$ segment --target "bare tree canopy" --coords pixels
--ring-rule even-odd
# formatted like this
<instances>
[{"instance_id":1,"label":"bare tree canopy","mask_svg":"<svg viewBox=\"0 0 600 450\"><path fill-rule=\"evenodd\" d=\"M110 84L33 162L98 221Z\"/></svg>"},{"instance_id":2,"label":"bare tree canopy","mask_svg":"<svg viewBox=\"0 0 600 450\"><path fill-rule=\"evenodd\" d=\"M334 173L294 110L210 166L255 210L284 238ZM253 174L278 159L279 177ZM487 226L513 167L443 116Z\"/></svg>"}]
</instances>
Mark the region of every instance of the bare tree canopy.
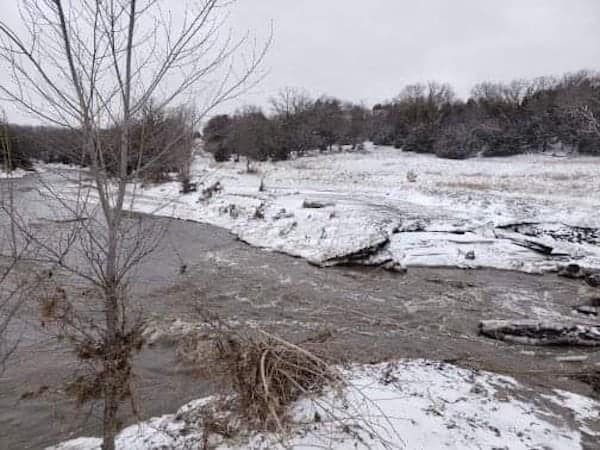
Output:
<instances>
[{"instance_id":1,"label":"bare tree canopy","mask_svg":"<svg viewBox=\"0 0 600 450\"><path fill-rule=\"evenodd\" d=\"M204 0L188 2L187 6L172 10L168 2L155 0L127 1L87 1L23 0L20 4L21 18L27 33L18 33L7 23L0 21L3 68L13 76L0 86L4 98L17 103L26 110L52 123L67 126L76 126L88 119L104 127L117 122L124 113L134 116L153 98L160 99L156 105L159 110L179 100L199 106L201 116L223 102L233 98L256 83L263 74L257 71L269 44L259 47L247 34L235 40L231 31L226 28L227 9L232 1Z\"/></svg>"}]
</instances>

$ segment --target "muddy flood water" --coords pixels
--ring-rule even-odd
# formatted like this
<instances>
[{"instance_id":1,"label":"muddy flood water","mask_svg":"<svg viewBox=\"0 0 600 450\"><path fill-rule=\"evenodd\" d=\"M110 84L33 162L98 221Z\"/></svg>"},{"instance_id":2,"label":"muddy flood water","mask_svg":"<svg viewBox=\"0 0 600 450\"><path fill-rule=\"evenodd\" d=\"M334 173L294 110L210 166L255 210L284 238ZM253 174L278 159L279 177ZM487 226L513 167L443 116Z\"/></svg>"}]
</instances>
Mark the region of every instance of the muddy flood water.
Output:
<instances>
[{"instance_id":1,"label":"muddy flood water","mask_svg":"<svg viewBox=\"0 0 600 450\"><path fill-rule=\"evenodd\" d=\"M551 275L535 275L495 270L411 269L405 274L388 272L377 268L353 267L317 268L299 259L250 247L223 230L203 224L147 217L166 226L166 234L159 247L140 267L134 292L136 304L141 305L147 317L166 322L179 318L188 321L198 320L198 308L204 308L225 318L259 326L292 339L326 331L332 336L325 342L333 358L342 361L376 362L394 358L427 358L507 374L539 389L560 388L591 395L591 386L577 380L577 374L600 368L600 354L590 349L567 347L531 347L495 341L478 335L478 322L485 319L574 317L572 308L582 302L584 282ZM72 376L76 362L67 347L41 331L35 309L21 316L24 340L0 381L0 449L40 448L75 436L99 434L100 407L78 406L62 394L65 377ZM152 416L173 412L186 401L210 394L213 390L211 383L177 361L173 346L157 345L143 350L135 361L136 395L139 410L136 418L127 404L123 408L126 424ZM561 356L587 356L579 362L560 362Z\"/></svg>"}]
</instances>

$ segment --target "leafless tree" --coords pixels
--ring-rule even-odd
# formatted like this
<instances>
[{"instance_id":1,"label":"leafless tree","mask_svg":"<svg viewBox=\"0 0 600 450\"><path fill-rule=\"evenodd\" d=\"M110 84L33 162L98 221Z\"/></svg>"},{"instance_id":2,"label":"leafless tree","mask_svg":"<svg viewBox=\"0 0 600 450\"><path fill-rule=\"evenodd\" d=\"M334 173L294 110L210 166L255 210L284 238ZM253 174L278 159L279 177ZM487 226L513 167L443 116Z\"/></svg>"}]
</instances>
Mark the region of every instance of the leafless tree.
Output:
<instances>
[{"instance_id":1,"label":"leafless tree","mask_svg":"<svg viewBox=\"0 0 600 450\"><path fill-rule=\"evenodd\" d=\"M300 89L291 87L287 87L280 90L276 96L271 98L270 101L274 113L287 118L294 115L297 115L310 110L314 102L311 98L307 91Z\"/></svg>"},{"instance_id":2,"label":"leafless tree","mask_svg":"<svg viewBox=\"0 0 600 450\"><path fill-rule=\"evenodd\" d=\"M127 309L132 270L152 251L161 233L150 232L141 220L128 220L125 214L136 181L149 162L131 167L131 155L139 156L145 149L134 147L132 132L135 119L152 102L158 112L177 104L193 104L200 110L195 120L200 120L217 106L236 97L261 79L260 66L270 43L260 46L247 35L236 39L225 27L230 1L210 0L188 1L185 5L159 0L22 0L20 4L23 32L0 20L0 63L11 79L0 85L1 96L44 122L73 130L78 134L82 155L89 161L89 171L80 174L69 196L65 196L56 185L46 181L43 187L63 215L60 238L46 239L28 228L25 215L17 214L12 221L25 240L30 240L42 249L38 261L56 265L88 282L99 291L100 314L87 314L64 294L52 299L49 315L57 318L74 338L79 355L90 361L96 372L95 382L104 403L103 422L103 449L114 450L119 401L129 390L131 355L139 341L140 320L132 321ZM103 135L106 129L117 130L115 145L107 145ZM168 152L176 142L165 143L162 152ZM116 170L108 171L109 160L116 161Z\"/></svg>"},{"instance_id":3,"label":"leafless tree","mask_svg":"<svg viewBox=\"0 0 600 450\"><path fill-rule=\"evenodd\" d=\"M0 374L4 372L8 360L15 350L18 339L9 336L9 327L22 303L21 290L22 285L13 278L23 252L17 246L15 232L10 220L1 214L0 228L1 232L0 239ZM0 171L9 175L12 169L11 158L11 147L5 122L0 131L0 149L2 157L3 166ZM5 181L0 181L0 203L4 209L11 211L14 207L14 197L10 179Z\"/></svg>"},{"instance_id":4,"label":"leafless tree","mask_svg":"<svg viewBox=\"0 0 600 450\"><path fill-rule=\"evenodd\" d=\"M282 136L282 143L289 152L295 152L299 154L318 146L315 134L317 124L315 119L314 108L315 102L305 90L288 87L283 89L274 97L270 99L271 106L275 116L275 119L279 122Z\"/></svg>"},{"instance_id":5,"label":"leafless tree","mask_svg":"<svg viewBox=\"0 0 600 450\"><path fill-rule=\"evenodd\" d=\"M571 101L576 110L576 112L579 117L584 131L593 135L600 139L600 73L594 73L582 72L582 79L577 82L577 86L572 93Z\"/></svg>"},{"instance_id":6,"label":"leafless tree","mask_svg":"<svg viewBox=\"0 0 600 450\"><path fill-rule=\"evenodd\" d=\"M589 107L587 105L580 107L577 111L583 123L584 129L589 132L600 138L600 117Z\"/></svg>"}]
</instances>

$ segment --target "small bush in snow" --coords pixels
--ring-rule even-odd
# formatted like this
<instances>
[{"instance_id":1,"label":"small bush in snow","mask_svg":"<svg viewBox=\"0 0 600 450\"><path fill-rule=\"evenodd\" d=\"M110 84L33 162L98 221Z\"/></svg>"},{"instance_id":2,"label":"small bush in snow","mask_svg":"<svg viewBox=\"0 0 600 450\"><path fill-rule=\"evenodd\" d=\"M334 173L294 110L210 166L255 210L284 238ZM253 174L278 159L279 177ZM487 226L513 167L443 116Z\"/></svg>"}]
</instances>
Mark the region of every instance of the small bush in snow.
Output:
<instances>
[{"instance_id":1,"label":"small bush in snow","mask_svg":"<svg viewBox=\"0 0 600 450\"><path fill-rule=\"evenodd\" d=\"M265 218L265 204L264 202L260 202L262 203L257 207L256 208L253 217L253 219L259 219L261 220Z\"/></svg>"},{"instance_id":2,"label":"small bush in snow","mask_svg":"<svg viewBox=\"0 0 600 450\"><path fill-rule=\"evenodd\" d=\"M234 392L240 413L250 427L258 429L281 429L288 418L288 407L302 395L321 392L325 387L343 382L341 376L326 362L314 354L312 349L319 346L328 335L319 336L298 344L294 344L260 331L242 334L231 331L221 331L215 342L217 351L215 366L220 367L224 376L224 380Z\"/></svg>"},{"instance_id":3,"label":"small bush in snow","mask_svg":"<svg viewBox=\"0 0 600 450\"><path fill-rule=\"evenodd\" d=\"M294 217L294 213L292 212L288 212L285 208L281 208L273 217L273 220L278 220L286 218L292 218Z\"/></svg>"},{"instance_id":4,"label":"small bush in snow","mask_svg":"<svg viewBox=\"0 0 600 450\"><path fill-rule=\"evenodd\" d=\"M219 213L223 215L226 214L230 216L231 218L236 219L239 217L240 212L238 207L234 204L229 204L228 206L219 208Z\"/></svg>"},{"instance_id":5,"label":"small bush in snow","mask_svg":"<svg viewBox=\"0 0 600 450\"><path fill-rule=\"evenodd\" d=\"M203 200L207 200L211 198L216 194L222 191L223 187L219 180L206 188L202 190L202 194L200 198L201 202Z\"/></svg>"}]
</instances>

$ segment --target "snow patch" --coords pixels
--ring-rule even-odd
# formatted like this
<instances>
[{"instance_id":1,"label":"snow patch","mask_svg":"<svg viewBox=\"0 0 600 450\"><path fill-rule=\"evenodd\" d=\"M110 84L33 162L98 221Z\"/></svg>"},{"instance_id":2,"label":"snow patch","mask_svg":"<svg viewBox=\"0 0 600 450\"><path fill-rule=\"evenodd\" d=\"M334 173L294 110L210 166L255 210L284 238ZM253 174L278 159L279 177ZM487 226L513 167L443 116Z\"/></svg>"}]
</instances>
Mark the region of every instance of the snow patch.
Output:
<instances>
[{"instance_id":1,"label":"snow patch","mask_svg":"<svg viewBox=\"0 0 600 450\"><path fill-rule=\"evenodd\" d=\"M31 173L20 168L15 169L9 172L6 172L0 169L0 179L15 179L22 178Z\"/></svg>"},{"instance_id":2,"label":"snow patch","mask_svg":"<svg viewBox=\"0 0 600 450\"><path fill-rule=\"evenodd\" d=\"M306 448L328 448L332 449L363 448L382 449L386 448L429 449L452 448L470 449L493 448L530 449L582 449L582 432L595 439L600 435L589 426L599 416L600 404L588 398L561 391L545 394L538 394L521 385L512 378L424 360L414 360L367 366L357 366L344 372L349 383L342 393L330 389L319 396L299 400L292 408L292 425L285 436L268 433L254 433L234 439L213 436L211 440L219 450ZM195 417L193 411L211 404L212 398L194 401L182 407L177 414L159 417L124 429L117 438L117 449L138 450L188 448L201 442L202 431L195 422L186 422L186 418ZM54 450L100 450L101 440L94 438L80 438L57 445Z\"/></svg>"}]
</instances>

